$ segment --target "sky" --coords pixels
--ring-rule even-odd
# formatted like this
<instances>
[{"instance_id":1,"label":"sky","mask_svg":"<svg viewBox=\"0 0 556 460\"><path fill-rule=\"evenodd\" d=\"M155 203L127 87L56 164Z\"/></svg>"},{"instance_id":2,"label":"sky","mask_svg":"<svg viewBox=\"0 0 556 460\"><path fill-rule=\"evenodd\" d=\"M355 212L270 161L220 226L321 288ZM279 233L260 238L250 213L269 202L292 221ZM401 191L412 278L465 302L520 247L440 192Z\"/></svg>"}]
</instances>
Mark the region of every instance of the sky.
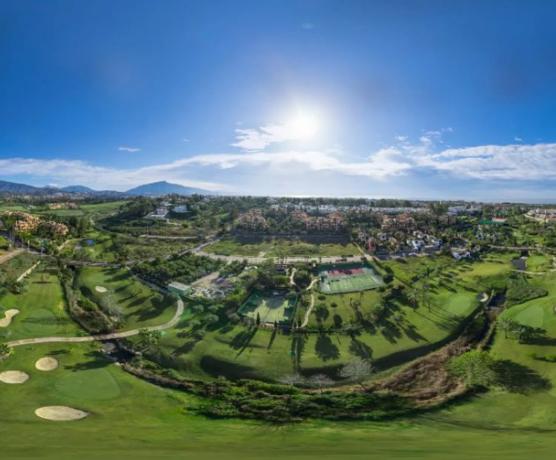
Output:
<instances>
[{"instance_id":1,"label":"sky","mask_svg":"<svg viewBox=\"0 0 556 460\"><path fill-rule=\"evenodd\" d=\"M163 180L225 194L354 196L419 199L460 199L490 201L556 202L556 1L479 1L267 0L55 1L0 0L0 179L42 186L86 185L98 189L124 190L145 183Z\"/></svg>"}]
</instances>

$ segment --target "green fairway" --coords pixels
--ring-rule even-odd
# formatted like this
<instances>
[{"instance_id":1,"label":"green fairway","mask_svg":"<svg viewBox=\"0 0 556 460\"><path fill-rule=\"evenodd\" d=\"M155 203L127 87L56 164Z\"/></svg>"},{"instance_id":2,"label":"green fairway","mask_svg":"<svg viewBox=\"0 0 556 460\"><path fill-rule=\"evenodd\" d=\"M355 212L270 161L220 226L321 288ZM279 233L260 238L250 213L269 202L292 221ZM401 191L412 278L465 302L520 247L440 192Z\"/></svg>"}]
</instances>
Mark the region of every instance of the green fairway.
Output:
<instances>
[{"instance_id":1,"label":"green fairway","mask_svg":"<svg viewBox=\"0 0 556 460\"><path fill-rule=\"evenodd\" d=\"M129 329L164 323L172 317L175 311L175 299L151 289L136 279L128 269L86 267L81 270L78 277L78 283L82 293L107 311L121 318L123 328Z\"/></svg>"},{"instance_id":2,"label":"green fairway","mask_svg":"<svg viewBox=\"0 0 556 460\"><path fill-rule=\"evenodd\" d=\"M67 314L61 285L57 277L41 264L26 281L26 286L21 294L5 293L0 296L0 309L17 309L21 312L13 318L11 325L5 328L0 328L0 336L10 340L51 335L66 336L78 335L82 332Z\"/></svg>"}]
</instances>

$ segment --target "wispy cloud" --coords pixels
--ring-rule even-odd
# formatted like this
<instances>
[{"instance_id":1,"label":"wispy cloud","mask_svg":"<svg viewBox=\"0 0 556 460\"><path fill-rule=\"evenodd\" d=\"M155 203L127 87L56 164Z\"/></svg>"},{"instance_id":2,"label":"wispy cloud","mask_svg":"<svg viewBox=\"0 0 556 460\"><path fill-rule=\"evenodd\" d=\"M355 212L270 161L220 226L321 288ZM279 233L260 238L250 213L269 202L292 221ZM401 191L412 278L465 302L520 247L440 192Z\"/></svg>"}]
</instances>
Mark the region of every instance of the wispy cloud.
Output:
<instances>
[{"instance_id":1,"label":"wispy cloud","mask_svg":"<svg viewBox=\"0 0 556 460\"><path fill-rule=\"evenodd\" d=\"M141 149L137 147L122 146L118 146L118 151L123 151L132 153L141 151Z\"/></svg>"},{"instance_id":2,"label":"wispy cloud","mask_svg":"<svg viewBox=\"0 0 556 460\"><path fill-rule=\"evenodd\" d=\"M271 145L271 144L284 142L295 139L295 137L291 132L286 125L276 125L263 126L257 129L236 129L236 142L230 145L249 151L258 150L262 150Z\"/></svg>"},{"instance_id":3,"label":"wispy cloud","mask_svg":"<svg viewBox=\"0 0 556 460\"><path fill-rule=\"evenodd\" d=\"M367 178L375 183L384 183L394 178L411 174L417 177L423 172L453 178L454 184L461 179L467 180L519 182L556 181L556 143L492 145L452 148L447 148L442 139L442 132L429 131L423 134L417 142L411 142L403 136L394 145L375 151L365 157L353 157L340 150L286 150L274 152L252 150L248 152L200 154L182 158L172 162L137 168L120 168L104 167L77 160L13 158L0 160L0 173L4 178L28 176L43 183L54 182L64 185L78 183L98 188L108 188L123 190L143 183L161 180L167 180L185 185L214 191L243 192L254 192L247 182L252 179L286 184L292 173L303 176L308 182L340 177ZM272 141L263 137L268 136L272 139L282 139L287 136L278 130L267 129L256 132L264 138L250 137L249 147L266 146Z\"/></svg>"}]
</instances>

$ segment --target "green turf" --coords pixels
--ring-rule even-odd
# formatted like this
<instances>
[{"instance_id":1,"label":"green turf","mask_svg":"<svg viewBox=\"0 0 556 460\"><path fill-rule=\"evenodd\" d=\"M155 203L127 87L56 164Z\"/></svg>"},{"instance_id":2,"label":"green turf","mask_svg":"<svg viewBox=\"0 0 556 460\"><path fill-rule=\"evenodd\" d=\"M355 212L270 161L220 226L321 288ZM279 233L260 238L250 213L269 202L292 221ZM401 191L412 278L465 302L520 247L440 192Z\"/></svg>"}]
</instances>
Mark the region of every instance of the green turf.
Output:
<instances>
[{"instance_id":1,"label":"green turf","mask_svg":"<svg viewBox=\"0 0 556 460\"><path fill-rule=\"evenodd\" d=\"M122 328L129 329L161 324L171 319L175 312L175 299L167 295L157 293L136 279L128 269L87 267L80 270L78 277L78 283L83 289L85 295L97 303L109 306L123 319ZM102 293L97 291L97 287L104 287L108 292Z\"/></svg>"},{"instance_id":2,"label":"green turf","mask_svg":"<svg viewBox=\"0 0 556 460\"><path fill-rule=\"evenodd\" d=\"M17 309L21 312L13 318L11 325L6 328L0 328L0 337L11 340L52 335L65 336L73 336L82 332L70 318L66 311L62 288L57 277L45 269L43 265L40 265L26 281L23 293L16 295L8 292L0 296L0 308L5 309Z\"/></svg>"}]
</instances>

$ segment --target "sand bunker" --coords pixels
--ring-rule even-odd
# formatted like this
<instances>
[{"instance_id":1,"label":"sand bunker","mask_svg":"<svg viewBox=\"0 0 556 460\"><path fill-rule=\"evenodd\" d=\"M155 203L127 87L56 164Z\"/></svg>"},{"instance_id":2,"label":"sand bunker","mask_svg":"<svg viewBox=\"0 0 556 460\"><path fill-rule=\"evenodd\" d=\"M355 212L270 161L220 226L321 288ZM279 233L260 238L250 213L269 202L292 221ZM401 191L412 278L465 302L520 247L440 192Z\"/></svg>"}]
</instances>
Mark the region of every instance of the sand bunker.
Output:
<instances>
[{"instance_id":1,"label":"sand bunker","mask_svg":"<svg viewBox=\"0 0 556 460\"><path fill-rule=\"evenodd\" d=\"M55 370L58 366L58 362L55 358L46 356L48 357L45 357L38 359L35 364L36 369L40 370L41 371L50 371Z\"/></svg>"},{"instance_id":2,"label":"sand bunker","mask_svg":"<svg viewBox=\"0 0 556 460\"><path fill-rule=\"evenodd\" d=\"M107 289L105 287L101 286L96 286L95 289L97 292L102 293L106 293L107 291Z\"/></svg>"},{"instance_id":3,"label":"sand bunker","mask_svg":"<svg viewBox=\"0 0 556 460\"><path fill-rule=\"evenodd\" d=\"M0 319L0 327L4 328L9 326L11 324L12 318L19 314L21 312L17 309L10 309L4 312L4 318Z\"/></svg>"},{"instance_id":4,"label":"sand bunker","mask_svg":"<svg viewBox=\"0 0 556 460\"><path fill-rule=\"evenodd\" d=\"M83 419L89 415L88 413L80 410L65 406L45 406L35 410L35 414L39 417L45 419L53 421L70 421Z\"/></svg>"},{"instance_id":5,"label":"sand bunker","mask_svg":"<svg viewBox=\"0 0 556 460\"><path fill-rule=\"evenodd\" d=\"M0 382L8 384L23 384L29 379L29 375L21 371L17 371L12 370L8 371L0 372Z\"/></svg>"}]
</instances>

